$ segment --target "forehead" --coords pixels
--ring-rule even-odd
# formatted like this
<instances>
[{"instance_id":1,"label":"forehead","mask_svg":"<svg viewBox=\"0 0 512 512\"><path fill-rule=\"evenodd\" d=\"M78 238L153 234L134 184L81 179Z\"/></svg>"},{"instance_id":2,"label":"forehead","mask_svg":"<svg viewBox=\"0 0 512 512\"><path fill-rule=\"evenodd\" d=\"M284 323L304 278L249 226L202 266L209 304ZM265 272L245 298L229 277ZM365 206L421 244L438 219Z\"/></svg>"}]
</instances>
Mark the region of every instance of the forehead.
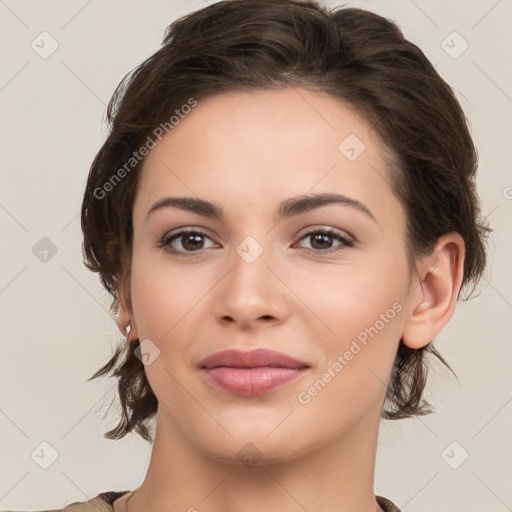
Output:
<instances>
[{"instance_id":1,"label":"forehead","mask_svg":"<svg viewBox=\"0 0 512 512\"><path fill-rule=\"evenodd\" d=\"M167 191L177 194L213 198L219 202L246 203L274 199L278 201L285 197L308 193L335 191L371 201L381 195L386 184L386 165L381 144L369 125L354 109L325 93L314 92L301 88L288 88L277 90L238 91L218 94L199 101L197 105L151 150L144 163L138 189L135 210L146 210Z\"/></svg>"}]
</instances>

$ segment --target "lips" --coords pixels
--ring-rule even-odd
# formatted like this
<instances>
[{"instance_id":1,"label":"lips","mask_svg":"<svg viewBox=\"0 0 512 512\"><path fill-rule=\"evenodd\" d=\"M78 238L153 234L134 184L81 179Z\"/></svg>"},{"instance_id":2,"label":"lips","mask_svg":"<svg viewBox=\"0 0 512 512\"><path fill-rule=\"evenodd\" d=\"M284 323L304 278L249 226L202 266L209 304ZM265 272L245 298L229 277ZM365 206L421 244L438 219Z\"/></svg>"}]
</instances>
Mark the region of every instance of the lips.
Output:
<instances>
[{"instance_id":1,"label":"lips","mask_svg":"<svg viewBox=\"0 0 512 512\"><path fill-rule=\"evenodd\" d=\"M297 379L306 373L310 367L307 363L294 358L285 354L267 349L256 349L249 351L243 351L232 349L213 354L202 360L199 364L202 373L210 384L216 388L229 393L247 397L267 393L283 386Z\"/></svg>"},{"instance_id":2,"label":"lips","mask_svg":"<svg viewBox=\"0 0 512 512\"><path fill-rule=\"evenodd\" d=\"M214 368L223 366L237 368L255 368L267 366L272 367L291 368L296 369L310 366L305 362L301 361L282 353L267 349L256 349L249 351L243 351L232 349L215 353L202 360L198 365L202 368Z\"/></svg>"}]
</instances>

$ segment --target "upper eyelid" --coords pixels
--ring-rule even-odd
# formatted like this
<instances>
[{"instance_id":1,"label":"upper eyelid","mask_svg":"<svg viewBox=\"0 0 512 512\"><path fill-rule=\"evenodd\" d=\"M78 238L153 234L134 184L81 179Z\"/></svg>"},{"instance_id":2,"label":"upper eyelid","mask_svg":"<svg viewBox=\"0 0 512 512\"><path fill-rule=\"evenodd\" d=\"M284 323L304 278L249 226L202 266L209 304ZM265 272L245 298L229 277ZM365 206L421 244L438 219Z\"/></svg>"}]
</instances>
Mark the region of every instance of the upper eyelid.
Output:
<instances>
[{"instance_id":1,"label":"upper eyelid","mask_svg":"<svg viewBox=\"0 0 512 512\"><path fill-rule=\"evenodd\" d=\"M349 237L355 239L355 237L345 230L328 225L316 224L318 225L309 226L300 231L306 230L303 234L297 236L303 236L312 232L319 231L331 231L340 234L345 234ZM209 236L208 232L211 231L207 228L200 227L198 226L188 225L174 228L163 235L162 238L178 234L182 232L199 232Z\"/></svg>"},{"instance_id":2,"label":"upper eyelid","mask_svg":"<svg viewBox=\"0 0 512 512\"><path fill-rule=\"evenodd\" d=\"M181 236L188 233L198 233L214 240L216 239L208 233L206 229L202 228L194 227L180 227L172 230L168 232L161 237L164 240L173 237L179 238Z\"/></svg>"}]
</instances>

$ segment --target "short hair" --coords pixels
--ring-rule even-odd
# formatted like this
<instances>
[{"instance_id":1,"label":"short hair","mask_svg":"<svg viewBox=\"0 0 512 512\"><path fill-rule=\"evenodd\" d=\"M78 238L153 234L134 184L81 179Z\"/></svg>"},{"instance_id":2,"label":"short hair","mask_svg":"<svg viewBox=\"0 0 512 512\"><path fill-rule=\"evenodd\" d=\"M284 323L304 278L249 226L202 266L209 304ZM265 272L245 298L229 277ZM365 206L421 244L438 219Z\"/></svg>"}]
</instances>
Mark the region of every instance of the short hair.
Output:
<instances>
[{"instance_id":1,"label":"short hair","mask_svg":"<svg viewBox=\"0 0 512 512\"><path fill-rule=\"evenodd\" d=\"M172 116L193 97L196 101L228 91L271 90L297 86L328 94L358 112L374 130L389 155L390 184L406 213L406 243L410 258L429 254L440 236L451 231L459 232L465 240L465 258L461 291L472 284L471 295L486 266L486 240L490 229L482 219L475 182L477 152L472 140L467 119L451 88L440 76L423 52L405 37L395 22L364 9L344 7L328 8L312 1L284 0L224 0L188 14L171 23L166 30L161 48L126 75L115 90L107 109L109 134L91 165L81 211L84 263L89 269L99 274L101 282L112 298L111 311L117 312L119 304L119 286L129 271L132 239L132 212L137 185L144 159L134 160L134 151L156 137L158 127L168 127ZM143 363L134 354L140 340L122 341L110 360L87 380L110 374L118 379L118 391L122 412L118 425L104 436L117 440L133 430L149 441L149 421L157 412L158 402L147 380ZM429 368L427 355L432 354L456 375L431 342L420 349L411 349L400 340L381 418L397 419L432 413L434 407L423 397Z\"/></svg>"}]
</instances>

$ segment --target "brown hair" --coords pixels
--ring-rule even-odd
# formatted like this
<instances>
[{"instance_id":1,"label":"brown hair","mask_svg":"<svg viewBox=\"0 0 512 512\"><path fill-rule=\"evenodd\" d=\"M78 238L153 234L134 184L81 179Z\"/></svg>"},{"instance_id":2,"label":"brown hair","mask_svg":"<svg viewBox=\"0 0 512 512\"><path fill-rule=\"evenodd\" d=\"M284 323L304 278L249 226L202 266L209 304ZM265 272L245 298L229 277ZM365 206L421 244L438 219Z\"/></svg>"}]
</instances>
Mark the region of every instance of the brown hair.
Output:
<instances>
[{"instance_id":1,"label":"brown hair","mask_svg":"<svg viewBox=\"0 0 512 512\"><path fill-rule=\"evenodd\" d=\"M395 164L390 183L407 213L407 248L413 256L428 254L440 236L451 231L460 232L466 243L463 289L473 282L472 292L485 268L487 227L482 220L475 185L477 155L464 114L451 88L439 75L420 49L406 39L395 23L374 13L356 8L338 7L331 10L311 1L275 0L225 0L189 14L175 21L167 28L161 48L124 77L114 93L107 110L109 135L92 163L82 206L83 253L85 266L99 274L102 283L112 297L112 311L117 312L119 285L129 273L132 237L132 209L143 159L134 161L134 154L179 108L195 99L232 90L269 89L299 86L326 93L356 109L376 131ZM117 378L122 416L116 428L104 435L117 440L133 430L149 441L148 424L157 411L158 402L147 381L143 363L133 354L140 341L122 341L108 363L87 380L110 374ZM432 405L422 397L428 373L427 354L431 353L454 372L431 343L417 350L407 348L401 340L382 413L384 419L398 419L432 412Z\"/></svg>"}]
</instances>

